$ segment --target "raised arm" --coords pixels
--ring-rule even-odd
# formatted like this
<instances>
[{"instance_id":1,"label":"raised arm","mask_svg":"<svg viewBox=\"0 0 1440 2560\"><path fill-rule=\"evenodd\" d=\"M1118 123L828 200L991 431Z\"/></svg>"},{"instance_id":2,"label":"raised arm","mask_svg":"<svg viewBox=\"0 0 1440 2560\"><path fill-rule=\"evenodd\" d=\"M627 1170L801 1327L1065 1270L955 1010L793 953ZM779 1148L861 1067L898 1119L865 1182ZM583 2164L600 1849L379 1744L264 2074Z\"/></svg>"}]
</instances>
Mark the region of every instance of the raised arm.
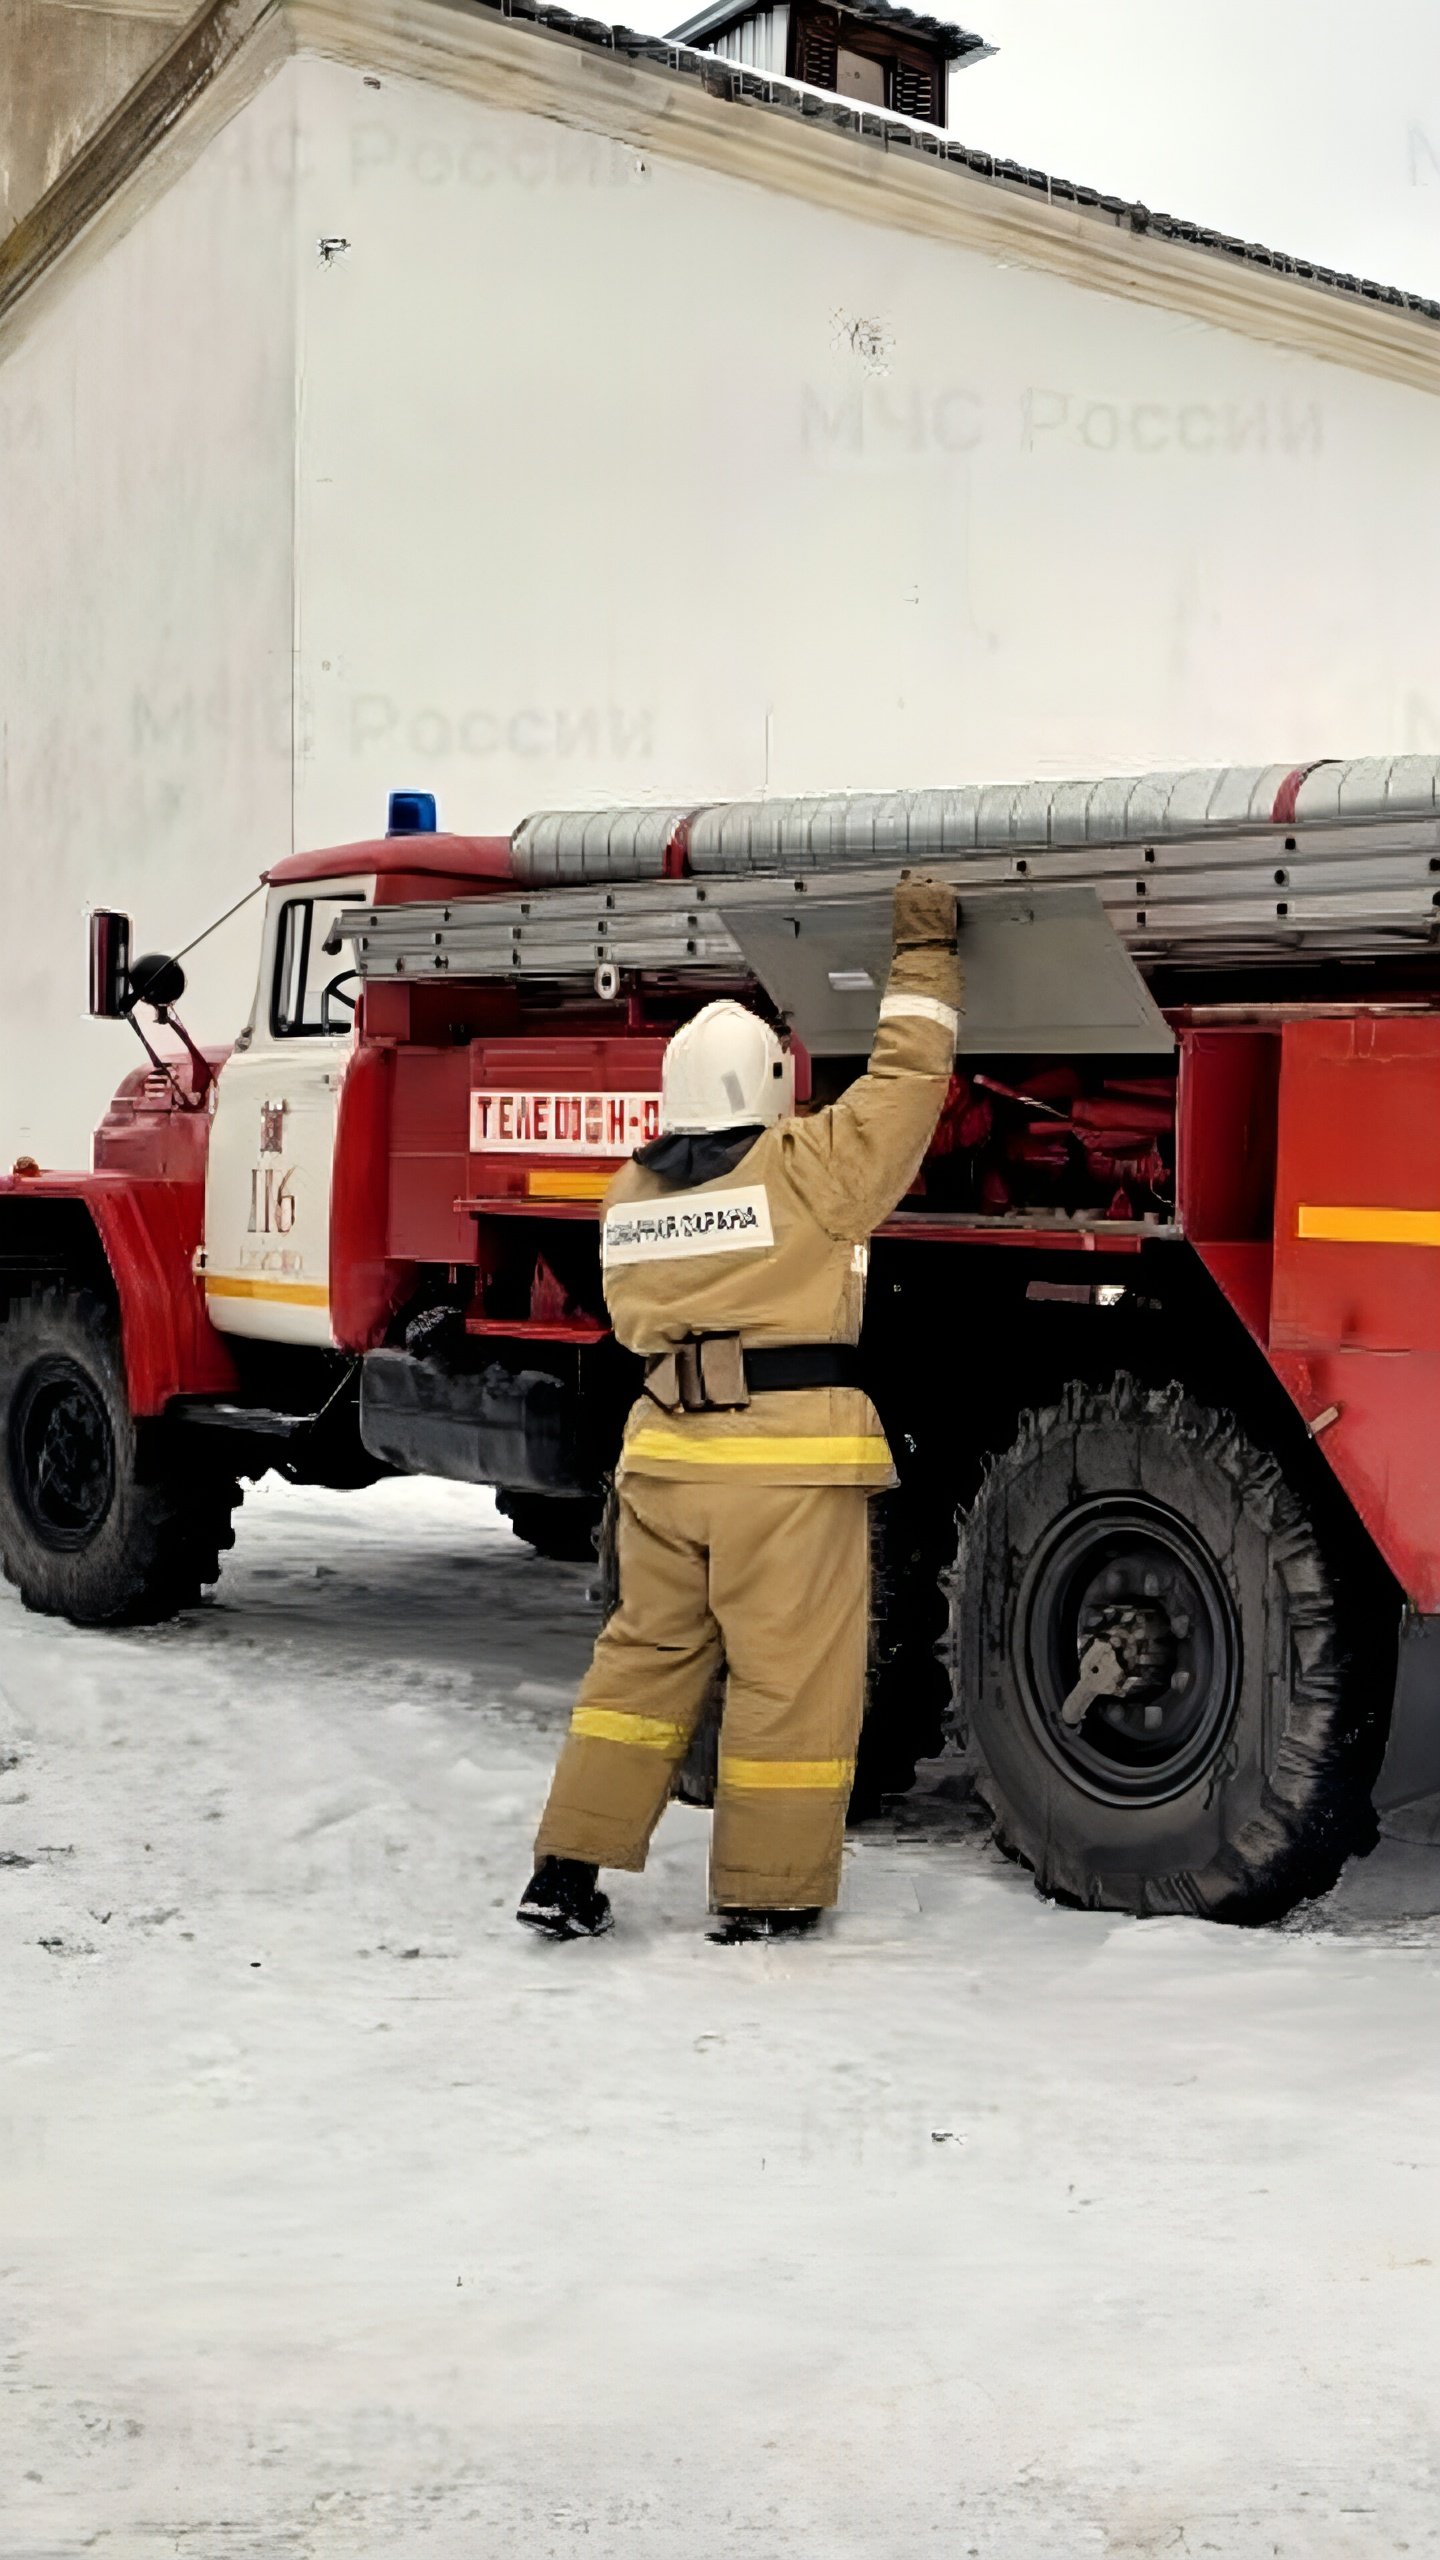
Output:
<instances>
[{"instance_id":1,"label":"raised arm","mask_svg":"<svg viewBox=\"0 0 1440 2560\"><path fill-rule=\"evenodd\" d=\"M963 995L963 975L957 949L958 903L953 888L931 874L902 873L894 898L894 955L868 1069L832 1107L786 1124L780 1138L791 1176L818 1220L832 1235L856 1243L866 1240L909 1189L929 1144L948 1091Z\"/></svg>"}]
</instances>

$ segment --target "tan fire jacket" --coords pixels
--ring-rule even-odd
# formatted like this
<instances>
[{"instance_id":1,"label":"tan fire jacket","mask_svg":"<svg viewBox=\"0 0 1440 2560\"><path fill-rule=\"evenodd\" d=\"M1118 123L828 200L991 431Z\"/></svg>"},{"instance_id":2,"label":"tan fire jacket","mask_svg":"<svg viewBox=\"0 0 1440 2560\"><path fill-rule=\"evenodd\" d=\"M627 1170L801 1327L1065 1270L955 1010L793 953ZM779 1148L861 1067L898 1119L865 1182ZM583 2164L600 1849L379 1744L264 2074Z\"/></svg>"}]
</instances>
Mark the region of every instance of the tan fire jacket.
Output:
<instances>
[{"instance_id":1,"label":"tan fire jacket","mask_svg":"<svg viewBox=\"0 0 1440 2560\"><path fill-rule=\"evenodd\" d=\"M602 1233L605 1295L618 1339L645 1356L664 1353L692 1334L738 1332L745 1346L858 1342L870 1235L910 1188L948 1092L962 992L961 966L954 952L928 945L896 954L867 1071L833 1106L765 1130L727 1175L687 1189L669 1187L632 1160L605 1194ZM620 1472L681 1480L883 1488L896 1481L890 1453L871 1399L856 1387L760 1393L741 1411L670 1414L642 1395L627 1419Z\"/></svg>"}]
</instances>

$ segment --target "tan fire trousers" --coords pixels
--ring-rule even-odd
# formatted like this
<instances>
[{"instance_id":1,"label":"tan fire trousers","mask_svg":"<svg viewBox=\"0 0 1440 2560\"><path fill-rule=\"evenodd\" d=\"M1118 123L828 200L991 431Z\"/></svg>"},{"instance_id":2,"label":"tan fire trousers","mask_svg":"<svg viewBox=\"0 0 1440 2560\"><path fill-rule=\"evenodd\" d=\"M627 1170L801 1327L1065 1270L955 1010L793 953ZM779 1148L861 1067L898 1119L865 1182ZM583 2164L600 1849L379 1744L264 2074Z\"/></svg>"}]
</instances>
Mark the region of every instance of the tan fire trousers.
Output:
<instances>
[{"instance_id":1,"label":"tan fire trousers","mask_svg":"<svg viewBox=\"0 0 1440 2560\"><path fill-rule=\"evenodd\" d=\"M620 1605L601 1634L576 1704L537 1839L536 1852L638 1871L720 1662L727 1672L710 1871L713 1907L819 1908L837 1900L844 1825L864 1704L868 1632L869 1504L860 1487L675 1482L627 1473L619 1487Z\"/></svg>"}]
</instances>

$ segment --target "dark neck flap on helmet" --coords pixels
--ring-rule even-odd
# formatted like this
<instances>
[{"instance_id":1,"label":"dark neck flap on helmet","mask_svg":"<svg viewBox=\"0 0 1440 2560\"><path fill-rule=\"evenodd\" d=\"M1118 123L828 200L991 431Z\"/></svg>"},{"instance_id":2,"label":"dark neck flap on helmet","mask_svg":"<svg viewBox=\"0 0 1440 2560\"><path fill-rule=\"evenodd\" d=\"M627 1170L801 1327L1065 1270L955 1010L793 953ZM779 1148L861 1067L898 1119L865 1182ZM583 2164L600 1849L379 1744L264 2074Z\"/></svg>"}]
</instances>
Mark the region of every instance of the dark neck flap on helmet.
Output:
<instances>
[{"instance_id":1,"label":"dark neck flap on helmet","mask_svg":"<svg viewBox=\"0 0 1440 2560\"><path fill-rule=\"evenodd\" d=\"M635 1152L634 1160L670 1188L689 1188L714 1180L734 1170L763 1132L763 1124L748 1124L730 1129L696 1134L665 1134Z\"/></svg>"}]
</instances>

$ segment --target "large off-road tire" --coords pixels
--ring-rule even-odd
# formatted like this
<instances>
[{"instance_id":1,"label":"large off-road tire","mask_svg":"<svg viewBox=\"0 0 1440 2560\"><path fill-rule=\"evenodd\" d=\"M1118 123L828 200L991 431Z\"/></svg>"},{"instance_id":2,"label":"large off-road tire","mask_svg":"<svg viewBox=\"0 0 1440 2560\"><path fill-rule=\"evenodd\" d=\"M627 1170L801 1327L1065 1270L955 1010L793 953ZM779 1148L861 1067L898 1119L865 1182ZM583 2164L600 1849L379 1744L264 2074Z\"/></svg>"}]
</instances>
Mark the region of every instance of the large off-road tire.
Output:
<instances>
[{"instance_id":1,"label":"large off-road tire","mask_svg":"<svg viewBox=\"0 0 1440 2560\"><path fill-rule=\"evenodd\" d=\"M501 1488L496 1491L497 1508L509 1519L516 1536L547 1560L594 1563L602 1509L602 1498L544 1496Z\"/></svg>"},{"instance_id":2,"label":"large off-road tire","mask_svg":"<svg viewBox=\"0 0 1440 2560\"><path fill-rule=\"evenodd\" d=\"M12 1299L0 1327L0 1557L27 1607L87 1626L156 1623L194 1604L219 1575L221 1551L234 1543L230 1517L241 1496L237 1481L139 1436L130 1414L115 1324L110 1312L90 1293L50 1290Z\"/></svg>"},{"instance_id":3,"label":"large off-road tire","mask_svg":"<svg viewBox=\"0 0 1440 2560\"><path fill-rule=\"evenodd\" d=\"M1399 1598L1351 1531L1317 1525L1318 1510L1229 1416L1192 1402L1178 1386L1156 1391L1123 1376L1104 1389L1072 1382L1056 1406L1024 1416L1013 1444L992 1462L962 1528L952 1599L951 1647L956 1705L978 1788L993 1812L1000 1845L1032 1867L1043 1892L1081 1905L1143 1914L1188 1913L1235 1922L1265 1922L1332 1885L1349 1853L1374 1841L1369 1795L1392 1700ZM1111 1665L1092 1695L1081 1674Z\"/></svg>"}]
</instances>

